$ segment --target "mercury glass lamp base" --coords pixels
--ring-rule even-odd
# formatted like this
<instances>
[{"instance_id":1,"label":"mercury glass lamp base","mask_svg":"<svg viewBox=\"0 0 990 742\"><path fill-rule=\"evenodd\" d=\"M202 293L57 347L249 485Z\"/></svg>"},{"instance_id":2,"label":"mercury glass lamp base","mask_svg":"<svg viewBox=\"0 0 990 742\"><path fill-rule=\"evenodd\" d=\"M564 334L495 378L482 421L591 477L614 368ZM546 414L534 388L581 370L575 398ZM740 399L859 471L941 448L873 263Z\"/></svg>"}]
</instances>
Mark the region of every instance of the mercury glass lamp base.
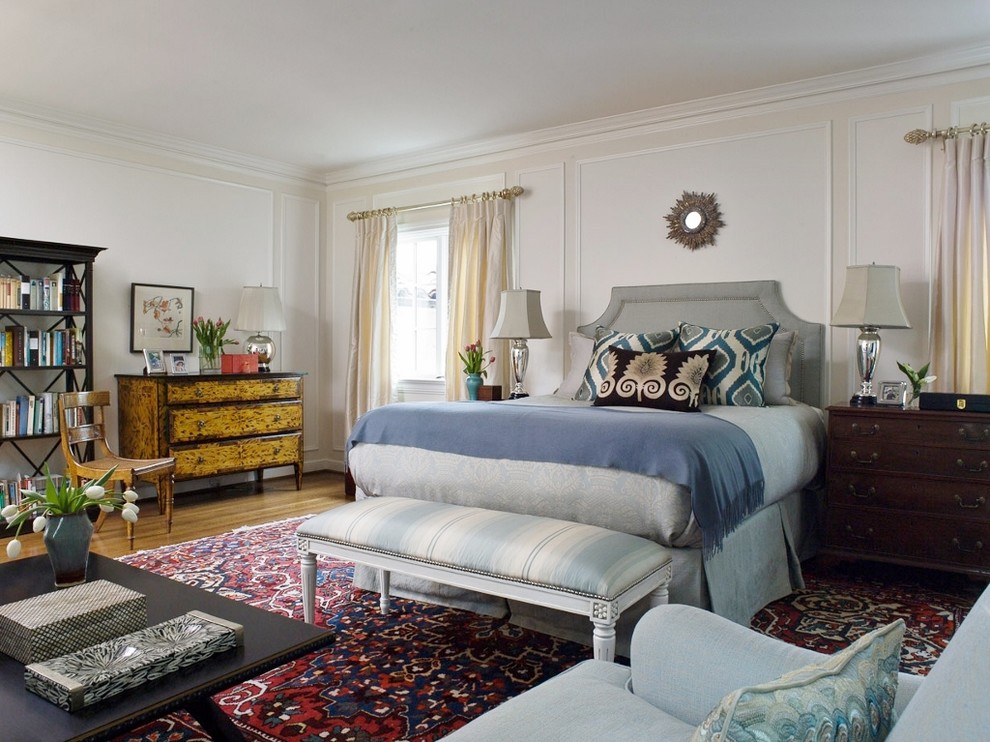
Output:
<instances>
[{"instance_id":1,"label":"mercury glass lamp base","mask_svg":"<svg viewBox=\"0 0 990 742\"><path fill-rule=\"evenodd\" d=\"M274 359L276 350L273 340L269 336L259 333L246 338L244 347L246 353L258 355L258 368L259 372L270 372L271 368L271 361Z\"/></svg>"}]
</instances>

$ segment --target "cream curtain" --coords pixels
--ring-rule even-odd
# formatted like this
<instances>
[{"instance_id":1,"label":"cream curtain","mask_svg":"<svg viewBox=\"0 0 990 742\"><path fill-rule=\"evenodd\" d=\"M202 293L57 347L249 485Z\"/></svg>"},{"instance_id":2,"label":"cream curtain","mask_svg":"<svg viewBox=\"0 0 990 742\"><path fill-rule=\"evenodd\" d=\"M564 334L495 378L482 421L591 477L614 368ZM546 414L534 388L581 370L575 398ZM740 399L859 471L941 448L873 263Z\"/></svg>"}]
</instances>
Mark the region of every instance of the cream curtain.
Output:
<instances>
[{"instance_id":1,"label":"cream curtain","mask_svg":"<svg viewBox=\"0 0 990 742\"><path fill-rule=\"evenodd\" d=\"M356 261L353 285L351 329L345 407L347 434L361 414L392 401L390 349L392 332L392 293L390 288L394 281L397 234L396 216L393 210L383 214L368 217L356 221Z\"/></svg>"},{"instance_id":2,"label":"cream curtain","mask_svg":"<svg viewBox=\"0 0 990 742\"><path fill-rule=\"evenodd\" d=\"M463 367L457 354L468 344L480 339L485 350L495 350L496 364L487 371L486 384L505 384L508 367L508 347L495 348L489 337L498 315L501 291L507 288L511 265L508 237L512 202L504 197L452 204L449 232L449 275L448 334L445 369L446 397L451 400L466 398ZM499 346L506 346L505 341L499 341Z\"/></svg>"},{"instance_id":3,"label":"cream curtain","mask_svg":"<svg viewBox=\"0 0 990 742\"><path fill-rule=\"evenodd\" d=\"M990 211L990 170L987 165L990 141L985 134L946 139L942 210L937 250L933 314L933 345L931 371L938 376L935 388L951 392L984 394L989 392L990 340L988 336L988 313L990 306L987 233Z\"/></svg>"}]
</instances>

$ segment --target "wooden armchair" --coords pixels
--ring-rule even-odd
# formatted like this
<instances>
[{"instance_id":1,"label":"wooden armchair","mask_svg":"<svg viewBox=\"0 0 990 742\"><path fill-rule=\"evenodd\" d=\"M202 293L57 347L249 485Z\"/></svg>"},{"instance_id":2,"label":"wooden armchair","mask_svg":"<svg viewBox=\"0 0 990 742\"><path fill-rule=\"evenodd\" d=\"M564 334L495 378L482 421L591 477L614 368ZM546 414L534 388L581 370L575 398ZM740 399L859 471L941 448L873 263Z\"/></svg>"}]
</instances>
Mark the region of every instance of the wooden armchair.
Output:
<instances>
[{"instance_id":1,"label":"wooden armchair","mask_svg":"<svg viewBox=\"0 0 990 742\"><path fill-rule=\"evenodd\" d=\"M155 483L159 509L166 516L167 532L171 532L175 458L143 459L131 459L118 456L107 444L105 424L105 410L110 405L110 393L106 391L64 392L58 396L58 408L62 449L73 486L80 486L82 481L96 479L110 469L117 467L108 483L117 481L122 488L133 488L138 480ZM134 525L128 521L127 528L129 543L133 549ZM102 511L94 527L99 530L107 516Z\"/></svg>"}]
</instances>

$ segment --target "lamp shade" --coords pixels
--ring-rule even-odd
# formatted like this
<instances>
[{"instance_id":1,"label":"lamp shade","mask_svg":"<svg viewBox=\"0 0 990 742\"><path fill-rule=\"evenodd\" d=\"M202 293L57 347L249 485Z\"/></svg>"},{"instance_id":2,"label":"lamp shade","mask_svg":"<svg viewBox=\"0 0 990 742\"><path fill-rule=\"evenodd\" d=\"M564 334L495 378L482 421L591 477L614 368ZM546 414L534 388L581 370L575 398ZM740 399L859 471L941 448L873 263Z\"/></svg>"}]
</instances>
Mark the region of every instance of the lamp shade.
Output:
<instances>
[{"instance_id":1,"label":"lamp shade","mask_svg":"<svg viewBox=\"0 0 990 742\"><path fill-rule=\"evenodd\" d=\"M910 328L899 290L899 281L900 269L896 266L871 264L847 267L845 287L842 298L831 322L831 326L844 327Z\"/></svg>"},{"instance_id":2,"label":"lamp shade","mask_svg":"<svg viewBox=\"0 0 990 742\"><path fill-rule=\"evenodd\" d=\"M501 291L500 307L499 314L490 337L494 339L538 339L551 337L543 319L539 291L522 289Z\"/></svg>"},{"instance_id":3,"label":"lamp shade","mask_svg":"<svg viewBox=\"0 0 990 742\"><path fill-rule=\"evenodd\" d=\"M238 330L259 332L268 331L283 331L285 327L282 306L277 288L260 286L245 286L243 289L236 324Z\"/></svg>"}]
</instances>

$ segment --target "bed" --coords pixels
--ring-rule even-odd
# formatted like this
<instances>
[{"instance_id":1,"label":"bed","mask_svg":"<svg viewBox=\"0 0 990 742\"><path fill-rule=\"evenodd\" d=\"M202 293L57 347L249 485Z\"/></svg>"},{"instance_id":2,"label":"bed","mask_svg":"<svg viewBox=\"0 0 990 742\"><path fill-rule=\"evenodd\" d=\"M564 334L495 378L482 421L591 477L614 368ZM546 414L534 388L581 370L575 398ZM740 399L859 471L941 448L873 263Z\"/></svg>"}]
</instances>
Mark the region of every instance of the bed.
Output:
<instances>
[{"instance_id":1,"label":"bed","mask_svg":"<svg viewBox=\"0 0 990 742\"><path fill-rule=\"evenodd\" d=\"M396 495L574 520L651 538L675 551L671 601L704 607L743 624L764 605L803 586L799 562L817 549L825 427L821 410L824 326L799 319L784 305L777 281L613 287L609 305L598 319L577 328L571 337L572 369L556 394L498 403L434 403L389 405L405 417L387 423L372 410L357 425L401 433L399 439L356 431L348 442L347 463L360 497ZM678 328L682 322L703 328L747 328L777 324L764 361L766 406L701 404L701 415L623 407L611 409L592 405L587 398L588 352L609 339ZM756 473L747 470L745 487L752 489L751 479L762 477L759 498L739 500L717 513L699 503L700 492L719 485L720 475L686 480L676 468L658 470L614 463L596 437L591 464L576 456L534 455L532 438L503 431L531 431L564 447L581 447L581 439L603 435L583 415L641 426L663 417L733 432L724 439L699 432L696 440L713 439L695 457L703 462L719 458L732 440L757 458ZM584 626L566 617L415 581L402 582L397 574L392 585L397 593L494 614L509 612L514 622L569 638L582 638ZM495 430L478 450L436 442L443 427L429 421L452 404L459 415L478 414L478 430ZM375 573L358 568L356 585L376 590Z\"/></svg>"}]
</instances>

